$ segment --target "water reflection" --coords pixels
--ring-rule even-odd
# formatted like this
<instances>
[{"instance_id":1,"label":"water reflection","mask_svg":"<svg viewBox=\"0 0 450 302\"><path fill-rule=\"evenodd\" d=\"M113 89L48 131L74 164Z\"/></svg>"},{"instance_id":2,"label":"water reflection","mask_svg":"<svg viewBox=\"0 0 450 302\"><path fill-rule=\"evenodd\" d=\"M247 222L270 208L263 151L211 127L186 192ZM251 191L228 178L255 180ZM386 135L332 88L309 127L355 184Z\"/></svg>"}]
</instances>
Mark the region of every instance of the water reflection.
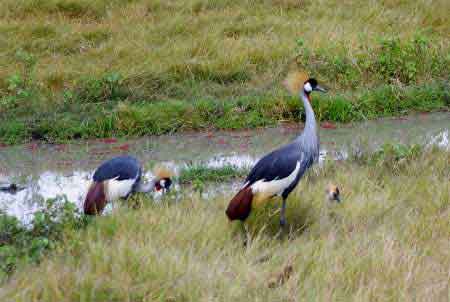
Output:
<instances>
[{"instance_id":1,"label":"water reflection","mask_svg":"<svg viewBox=\"0 0 450 302\"><path fill-rule=\"evenodd\" d=\"M65 194L69 200L81 207L93 170L104 160L116 155L127 153L140 158L146 168L156 163L163 163L170 166L177 173L188 164L199 163L215 168L230 165L240 168L250 168L260 156L282 144L289 142L297 135L299 128L295 125L285 125L275 128L227 132L194 133L143 138L132 140L109 139L79 142L65 145L31 144L0 149L0 184L14 182L26 185L25 189L14 194L0 192L0 208L24 221L29 220L30 215L38 209L41 200ZM450 152L449 137L450 113L434 113L436 114L409 116L404 118L372 121L359 124L322 129L320 134L321 140L320 160L327 158L344 160L361 144L372 149L385 142L418 143L438 146ZM216 193L205 190L202 194L209 198ZM150 169L144 176L148 178L152 177ZM229 192L230 188L223 187L223 192Z\"/></svg>"}]
</instances>

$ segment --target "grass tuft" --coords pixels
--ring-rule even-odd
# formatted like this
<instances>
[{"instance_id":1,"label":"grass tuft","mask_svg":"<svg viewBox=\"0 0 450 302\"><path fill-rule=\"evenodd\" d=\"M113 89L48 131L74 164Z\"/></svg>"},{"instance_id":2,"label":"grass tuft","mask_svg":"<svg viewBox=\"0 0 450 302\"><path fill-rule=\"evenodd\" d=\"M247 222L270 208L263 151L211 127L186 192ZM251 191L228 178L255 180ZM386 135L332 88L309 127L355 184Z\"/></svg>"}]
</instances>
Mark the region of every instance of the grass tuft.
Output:
<instances>
[{"instance_id":1,"label":"grass tuft","mask_svg":"<svg viewBox=\"0 0 450 302\"><path fill-rule=\"evenodd\" d=\"M239 177L244 177L250 170L243 168L238 168L232 165L226 165L218 167L210 167L206 165L198 164L187 166L181 170L178 180L181 183L191 183L195 181L200 182L226 182Z\"/></svg>"}]
</instances>

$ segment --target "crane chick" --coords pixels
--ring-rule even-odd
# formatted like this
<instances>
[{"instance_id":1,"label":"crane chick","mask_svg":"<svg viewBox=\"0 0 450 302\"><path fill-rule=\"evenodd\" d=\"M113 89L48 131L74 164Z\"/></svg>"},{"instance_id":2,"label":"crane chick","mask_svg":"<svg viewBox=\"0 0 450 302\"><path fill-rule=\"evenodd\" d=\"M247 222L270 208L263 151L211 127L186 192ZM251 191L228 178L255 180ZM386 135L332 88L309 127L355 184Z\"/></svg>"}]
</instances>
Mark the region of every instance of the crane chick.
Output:
<instances>
[{"instance_id":1,"label":"crane chick","mask_svg":"<svg viewBox=\"0 0 450 302\"><path fill-rule=\"evenodd\" d=\"M171 183L171 172L163 168L154 170L155 178L146 183L141 182L142 172L142 166L136 158L129 156L118 156L104 162L94 171L93 180L91 183L85 199L83 208L86 215L97 215L101 214L108 202L112 202L120 198L126 199L132 194L136 192L149 192L153 190L166 192L170 189Z\"/></svg>"},{"instance_id":2,"label":"crane chick","mask_svg":"<svg viewBox=\"0 0 450 302\"><path fill-rule=\"evenodd\" d=\"M337 186L333 184L329 184L326 189L326 197L329 202L333 202L335 201L339 203L340 202L341 202L340 196L340 192L338 187Z\"/></svg>"}]
</instances>

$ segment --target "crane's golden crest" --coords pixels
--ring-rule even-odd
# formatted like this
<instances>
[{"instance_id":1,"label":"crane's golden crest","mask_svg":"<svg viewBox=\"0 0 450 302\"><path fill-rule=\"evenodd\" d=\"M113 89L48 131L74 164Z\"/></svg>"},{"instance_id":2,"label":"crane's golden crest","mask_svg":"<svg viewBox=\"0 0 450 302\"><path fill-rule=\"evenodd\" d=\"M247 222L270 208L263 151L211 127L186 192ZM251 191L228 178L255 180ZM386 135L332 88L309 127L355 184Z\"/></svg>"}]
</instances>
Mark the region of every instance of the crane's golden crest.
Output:
<instances>
[{"instance_id":1,"label":"crane's golden crest","mask_svg":"<svg viewBox=\"0 0 450 302\"><path fill-rule=\"evenodd\" d=\"M292 71L290 72L289 72L286 78L283 82L283 86L293 95L297 95L300 90L305 82L307 81L309 77L307 73L303 71Z\"/></svg>"},{"instance_id":2,"label":"crane's golden crest","mask_svg":"<svg viewBox=\"0 0 450 302\"><path fill-rule=\"evenodd\" d=\"M167 167L165 166L156 166L153 171L155 176L159 179L170 178L174 176L174 172Z\"/></svg>"}]
</instances>

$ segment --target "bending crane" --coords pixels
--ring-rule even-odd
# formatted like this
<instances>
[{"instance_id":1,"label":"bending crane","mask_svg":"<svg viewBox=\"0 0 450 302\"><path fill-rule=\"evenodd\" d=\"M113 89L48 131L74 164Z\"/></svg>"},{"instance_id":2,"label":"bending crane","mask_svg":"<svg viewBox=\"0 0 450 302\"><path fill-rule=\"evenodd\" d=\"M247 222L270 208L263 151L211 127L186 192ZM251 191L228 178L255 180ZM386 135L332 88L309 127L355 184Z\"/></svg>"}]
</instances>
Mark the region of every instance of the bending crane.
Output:
<instances>
[{"instance_id":1,"label":"bending crane","mask_svg":"<svg viewBox=\"0 0 450 302\"><path fill-rule=\"evenodd\" d=\"M141 164L136 158L129 156L118 156L102 163L96 170L93 176L93 180L90 185L84 204L84 214L91 215L101 214L108 202L112 202L120 198L127 198L132 194L136 192L149 192L153 190L159 191L161 190L165 191L169 190L172 182L170 178L170 172L164 169L155 170L155 178L149 182L145 183L141 182L142 170Z\"/></svg>"}]
</instances>

